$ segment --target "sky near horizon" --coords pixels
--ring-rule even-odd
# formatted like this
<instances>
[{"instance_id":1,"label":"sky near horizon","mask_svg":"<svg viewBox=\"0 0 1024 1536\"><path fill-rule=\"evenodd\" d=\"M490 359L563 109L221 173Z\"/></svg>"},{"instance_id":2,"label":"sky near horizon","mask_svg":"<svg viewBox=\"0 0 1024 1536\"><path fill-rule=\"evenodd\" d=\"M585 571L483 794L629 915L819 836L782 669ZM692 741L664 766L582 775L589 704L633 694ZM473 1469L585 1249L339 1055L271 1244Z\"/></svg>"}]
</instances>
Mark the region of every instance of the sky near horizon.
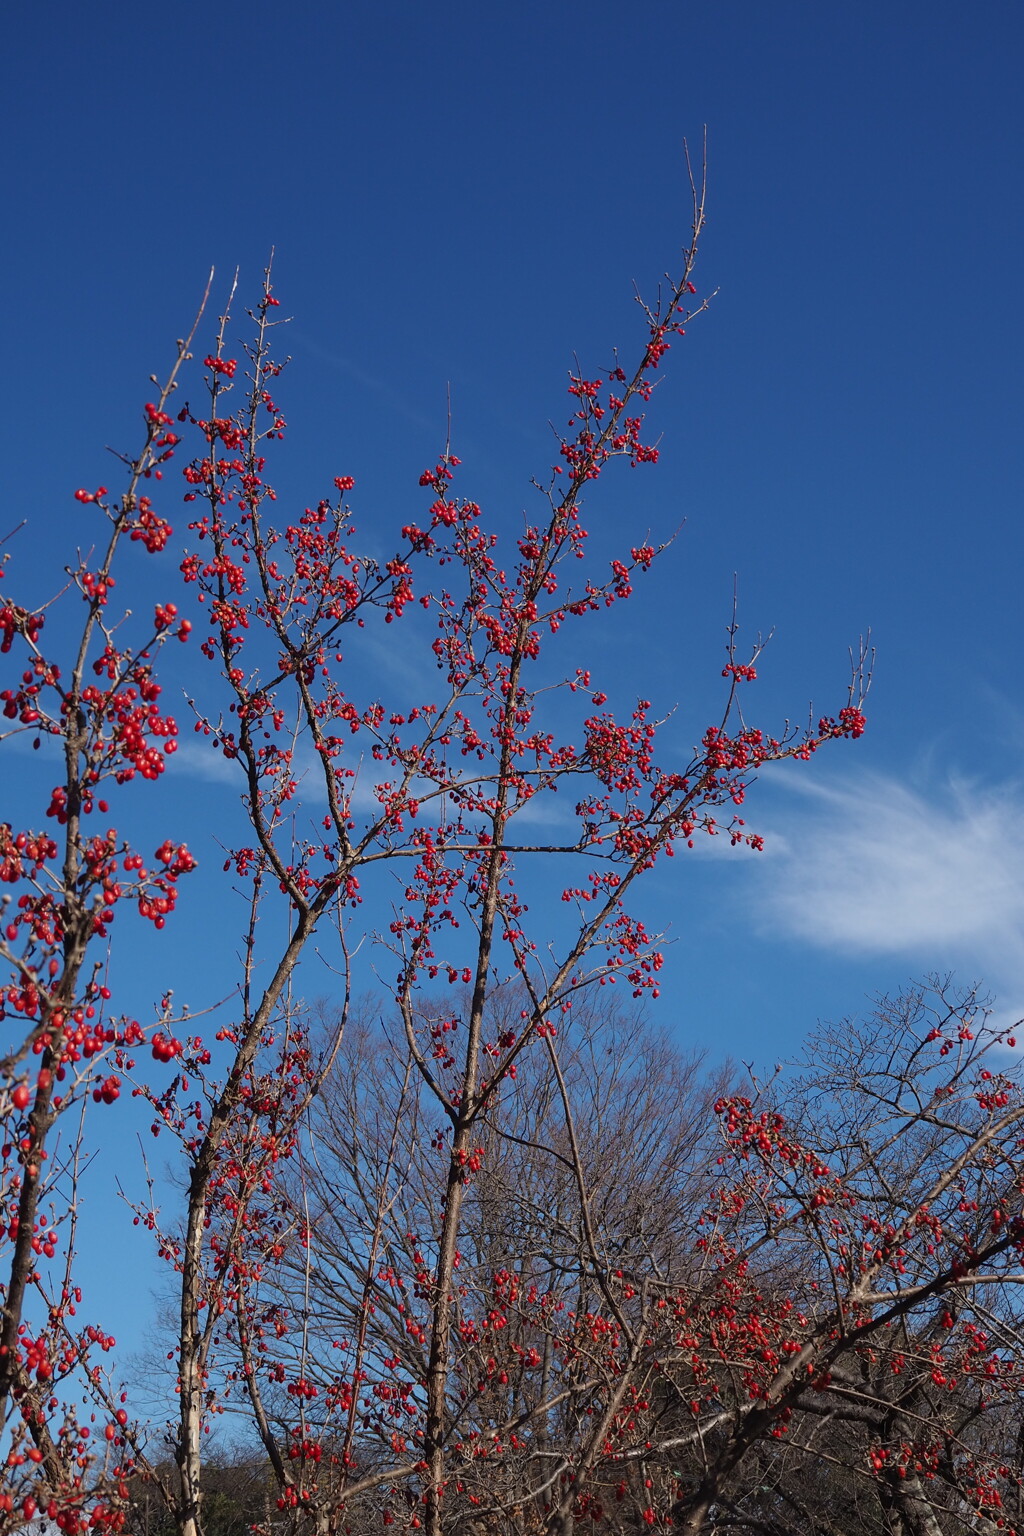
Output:
<instances>
[{"instance_id":1,"label":"sky near horizon","mask_svg":"<svg viewBox=\"0 0 1024 1536\"><path fill-rule=\"evenodd\" d=\"M339 473L354 474L356 522L381 537L421 504L417 475L444 445L449 385L460 485L502 529L514 527L552 457L549 421L562 419L574 353L586 371L640 345L632 283L650 295L686 238L690 204L682 149L708 128L708 223L696 278L710 309L672 349L648 415L661 463L611 477L593 503L599 538L679 535L596 648L604 689L621 705L642 692L696 741L715 713L735 576L742 638L772 631L749 710L767 726L845 703L849 648L869 628L878 653L865 737L767 775L748 798L747 823L767 838L763 855L704 849L651 879L645 902L672 939L656 1020L684 1045L768 1065L794 1051L818 1017L840 1017L930 971L986 984L1002 1012L1024 1012L1024 691L1021 684L1022 426L1021 300L1024 14L1017 3L722 3L697 9L655 0L629 15L611 1L477 4L181 4L165 12L112 0L92 7L20 6L8 17L4 66L7 515L10 592L51 593L82 530L74 488L112 480L105 445L132 445L150 374L165 372L213 265L216 308L239 267L241 295L254 296L271 246L293 360L279 393L290 427L277 472L282 504L306 505ZM139 973L185 951L197 1007L220 978L208 953L221 898L196 890L161 937L137 936ZM160 824L203 803L211 844L224 775L191 747L168 773ZM19 806L26 789L14 754L3 769L4 794Z\"/></svg>"}]
</instances>

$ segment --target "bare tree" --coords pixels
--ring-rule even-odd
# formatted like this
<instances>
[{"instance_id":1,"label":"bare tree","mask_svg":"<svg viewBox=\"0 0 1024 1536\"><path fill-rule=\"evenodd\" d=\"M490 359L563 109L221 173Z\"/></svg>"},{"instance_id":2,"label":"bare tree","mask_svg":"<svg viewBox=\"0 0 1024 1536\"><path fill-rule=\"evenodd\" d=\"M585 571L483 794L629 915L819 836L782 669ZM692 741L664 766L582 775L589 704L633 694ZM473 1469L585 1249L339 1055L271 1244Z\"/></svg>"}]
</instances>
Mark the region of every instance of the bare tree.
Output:
<instances>
[{"instance_id":1,"label":"bare tree","mask_svg":"<svg viewBox=\"0 0 1024 1536\"><path fill-rule=\"evenodd\" d=\"M811 1041L806 1067L746 1094L708 1084L635 1019L595 1009L525 1055L515 1093L494 1097L464 1190L446 1388L445 1527L452 1532L563 1531L585 1518L624 1531L670 1520L680 1528L934 1536L1012 1527L1020 1497L1021 1098L1004 1031L991 1031L975 999L942 987L911 992ZM424 1383L438 1294L433 1279L443 1218L445 1147L400 1037L367 1026L322 1105L292 1213L304 1242L266 1290L267 1315L296 1319L305 1376L318 1390L306 1422L321 1451L319 1486L368 1519L402 1520L421 1505L427 1466L401 1477L385 1475L390 1456L425 1442L427 1403ZM376 1466L373 1508L346 1499ZM344 1414L328 1409L345 1383Z\"/></svg>"}]
</instances>

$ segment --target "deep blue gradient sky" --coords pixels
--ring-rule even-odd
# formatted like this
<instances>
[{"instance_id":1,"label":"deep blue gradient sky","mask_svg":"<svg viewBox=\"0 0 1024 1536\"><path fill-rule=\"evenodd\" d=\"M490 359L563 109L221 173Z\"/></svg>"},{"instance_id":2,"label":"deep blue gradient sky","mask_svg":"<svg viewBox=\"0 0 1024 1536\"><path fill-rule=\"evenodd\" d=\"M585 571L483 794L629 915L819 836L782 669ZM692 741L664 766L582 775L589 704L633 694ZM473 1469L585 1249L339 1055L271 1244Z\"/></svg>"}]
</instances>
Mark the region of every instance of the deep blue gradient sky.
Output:
<instances>
[{"instance_id":1,"label":"deep blue gradient sky","mask_svg":"<svg viewBox=\"0 0 1024 1536\"><path fill-rule=\"evenodd\" d=\"M709 132L709 221L698 276L712 309L673 350L649 417L663 445L657 469L614 476L593 503L598 537L682 534L597 649L604 687L623 703L640 691L677 715L687 743L713 718L735 572L745 635L775 627L751 709L765 725L844 703L848 648L869 625L879 654L866 738L757 786L748 820L769 839L765 855L699 856L654 878L647 909L675 938L658 1017L683 1043L768 1063L792 1050L818 1016L838 1016L930 969L988 981L1006 1008L1024 1010L1024 719L1021 674L1021 301L1024 15L1015 0L848 5L741 0L693 9L657 0L629 14L608 0L545 3L195 4L160 10L114 3L14 8L5 49L6 527L29 520L12 545L11 594L46 595L82 531L75 486L114 482L104 444L132 446L149 374L164 371L214 265L219 299L239 265L242 294L253 295L271 245L294 361L279 392L291 429L277 475L283 501L305 505L342 472L357 476L356 517L375 537L421 507L416 477L443 444L449 381L462 487L505 529L514 526L552 456L549 420L566 417L565 374L575 350L587 372L639 340L631 283L650 293L685 239L689 206L681 143ZM137 937L135 976L185 963L194 1007L218 994L227 939L213 952L224 896L198 880L170 933ZM160 836L202 802L210 817L189 843L215 869L208 842L230 792L184 752L159 810ZM23 802L14 756L4 770L5 796ZM151 814L142 791L129 817Z\"/></svg>"}]
</instances>

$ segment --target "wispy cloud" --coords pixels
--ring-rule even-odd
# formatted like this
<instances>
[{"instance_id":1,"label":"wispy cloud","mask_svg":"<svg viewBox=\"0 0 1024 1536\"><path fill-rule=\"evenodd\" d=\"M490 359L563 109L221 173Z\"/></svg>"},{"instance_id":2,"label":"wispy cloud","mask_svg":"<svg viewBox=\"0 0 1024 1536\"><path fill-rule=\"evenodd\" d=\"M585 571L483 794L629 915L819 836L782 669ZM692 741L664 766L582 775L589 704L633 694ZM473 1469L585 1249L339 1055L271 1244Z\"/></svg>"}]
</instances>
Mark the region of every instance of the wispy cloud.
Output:
<instances>
[{"instance_id":1,"label":"wispy cloud","mask_svg":"<svg viewBox=\"0 0 1024 1536\"><path fill-rule=\"evenodd\" d=\"M353 360L334 350L328 348L307 333L295 328L290 328L290 340L298 344L299 348L347 375L363 388L376 394L391 413L420 428L436 432L443 426L443 416L440 409L436 417L430 417L415 407L407 396L395 390L391 384L359 367Z\"/></svg>"},{"instance_id":2,"label":"wispy cloud","mask_svg":"<svg viewBox=\"0 0 1024 1536\"><path fill-rule=\"evenodd\" d=\"M180 773L212 783L222 784L241 791L244 786L244 776L238 762L227 760L223 754L208 738L187 735L179 740L178 749L170 766L176 773Z\"/></svg>"},{"instance_id":3,"label":"wispy cloud","mask_svg":"<svg viewBox=\"0 0 1024 1536\"><path fill-rule=\"evenodd\" d=\"M912 786L889 776L874 774L789 790L800 798L775 819L774 854L754 877L750 891L760 925L816 946L849 954L905 956L909 965L958 969L964 982L983 978L1012 1002L1024 998L1024 788L1016 783L987 788L954 779L935 788Z\"/></svg>"}]
</instances>

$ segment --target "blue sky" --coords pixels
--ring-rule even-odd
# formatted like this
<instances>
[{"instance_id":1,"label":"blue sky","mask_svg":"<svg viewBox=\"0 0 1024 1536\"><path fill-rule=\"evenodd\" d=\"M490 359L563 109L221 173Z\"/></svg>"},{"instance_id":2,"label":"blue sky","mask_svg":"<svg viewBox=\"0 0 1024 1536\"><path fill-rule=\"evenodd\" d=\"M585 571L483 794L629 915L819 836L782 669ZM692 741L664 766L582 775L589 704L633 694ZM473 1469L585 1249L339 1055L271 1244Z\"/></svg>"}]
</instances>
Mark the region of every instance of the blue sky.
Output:
<instances>
[{"instance_id":1,"label":"blue sky","mask_svg":"<svg viewBox=\"0 0 1024 1536\"><path fill-rule=\"evenodd\" d=\"M681 142L709 131L709 221L699 271L701 293L718 290L710 311L675 348L649 416L663 448L656 470L616 476L592 503L599 539L682 530L675 546L596 646L604 687L622 702L640 691L676 715L684 744L713 718L735 572L744 635L773 629L753 710L765 725L843 703L848 648L869 625L879 652L866 737L758 785L747 820L768 838L764 855L699 856L657 875L645 900L675 938L657 1015L685 1044L763 1061L787 1055L818 1016L840 1016L929 969L987 981L1007 1009L1024 1011L1024 718L1021 683L1021 304L1024 15L1017 3L723 3L698 9L655 0L630 14L610 3L280 5L183 3L165 12L115 3L17 8L7 20L4 76L6 249L6 524L30 520L12 547L11 592L49 593L82 528L73 488L112 480L104 445L131 445L149 374L164 371L213 265L223 295L236 264L251 295L272 245L294 361L280 392L291 430L277 476L283 502L311 500L340 472L357 476L357 519L369 531L399 526L420 502L415 479L443 443L448 382L462 485L501 527L513 527L551 456L549 420L564 418L566 372L575 350L587 370L638 341L631 283L650 293L685 237L689 209ZM222 971L209 937L224 897L198 878L169 935L133 939L134 973L185 963L195 1006L216 994ZM181 822L199 856L231 794L187 751L158 813ZM9 758L4 791L20 804L19 761ZM210 818L190 831L197 800ZM128 815L150 815L143 793Z\"/></svg>"}]
</instances>

